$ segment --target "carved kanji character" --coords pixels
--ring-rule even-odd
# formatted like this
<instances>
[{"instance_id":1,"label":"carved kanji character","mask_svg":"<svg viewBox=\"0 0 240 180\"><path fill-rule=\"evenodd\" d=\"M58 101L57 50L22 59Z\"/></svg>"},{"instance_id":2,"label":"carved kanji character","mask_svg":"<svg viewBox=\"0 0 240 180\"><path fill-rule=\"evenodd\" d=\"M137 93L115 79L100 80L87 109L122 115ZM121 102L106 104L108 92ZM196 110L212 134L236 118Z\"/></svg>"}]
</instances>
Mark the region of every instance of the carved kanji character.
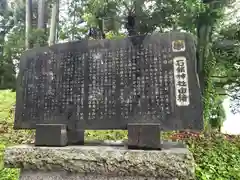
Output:
<instances>
[{"instance_id":1,"label":"carved kanji character","mask_svg":"<svg viewBox=\"0 0 240 180\"><path fill-rule=\"evenodd\" d=\"M184 102L185 102L189 99L188 98L186 94L178 94L178 97L177 97L179 101Z\"/></svg>"},{"instance_id":2,"label":"carved kanji character","mask_svg":"<svg viewBox=\"0 0 240 180\"><path fill-rule=\"evenodd\" d=\"M179 86L187 86L187 83L184 81L178 81L177 84Z\"/></svg>"}]
</instances>

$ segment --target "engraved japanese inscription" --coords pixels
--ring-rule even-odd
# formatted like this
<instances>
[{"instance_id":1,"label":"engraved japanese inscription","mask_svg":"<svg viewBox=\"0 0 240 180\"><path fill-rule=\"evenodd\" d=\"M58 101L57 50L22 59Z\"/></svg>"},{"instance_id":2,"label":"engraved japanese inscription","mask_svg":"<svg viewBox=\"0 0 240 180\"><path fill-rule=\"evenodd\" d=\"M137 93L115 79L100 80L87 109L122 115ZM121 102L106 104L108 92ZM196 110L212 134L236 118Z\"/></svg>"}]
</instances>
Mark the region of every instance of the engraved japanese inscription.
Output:
<instances>
[{"instance_id":1,"label":"engraved japanese inscription","mask_svg":"<svg viewBox=\"0 0 240 180\"><path fill-rule=\"evenodd\" d=\"M176 57L173 59L174 71L175 91L176 98L176 102L177 106L187 106L191 103L190 102L188 83L187 65L186 57Z\"/></svg>"},{"instance_id":2,"label":"engraved japanese inscription","mask_svg":"<svg viewBox=\"0 0 240 180\"><path fill-rule=\"evenodd\" d=\"M156 34L148 36L139 36L117 40L87 40L72 42L31 50L23 55L20 62L20 71L18 79L16 115L15 118L15 128L34 128L37 123L66 123L68 128L97 129L126 129L128 123L136 122L141 123L160 123L163 130L178 129L202 129L202 109L200 91L196 69L196 61L195 48L192 36L184 33L167 33L165 34Z\"/></svg>"}]
</instances>

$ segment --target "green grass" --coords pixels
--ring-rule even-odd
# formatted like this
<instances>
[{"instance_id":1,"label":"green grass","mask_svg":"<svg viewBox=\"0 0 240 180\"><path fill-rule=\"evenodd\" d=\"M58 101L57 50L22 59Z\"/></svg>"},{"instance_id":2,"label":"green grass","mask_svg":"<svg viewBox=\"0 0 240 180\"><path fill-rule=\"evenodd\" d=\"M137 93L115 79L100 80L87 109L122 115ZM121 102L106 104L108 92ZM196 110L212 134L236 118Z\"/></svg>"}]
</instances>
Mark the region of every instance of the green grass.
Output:
<instances>
[{"instance_id":1,"label":"green grass","mask_svg":"<svg viewBox=\"0 0 240 180\"><path fill-rule=\"evenodd\" d=\"M18 169L14 169L4 168L3 163L3 154L4 150L7 145L12 144L11 141L14 138L12 137L16 137L12 132L11 134L10 128L12 128L13 118L13 114L11 111L11 110L15 104L15 97L16 97L15 93L10 91L11 90L3 90L5 91L0 91L0 180L18 180L19 175L19 171Z\"/></svg>"},{"instance_id":2,"label":"green grass","mask_svg":"<svg viewBox=\"0 0 240 180\"><path fill-rule=\"evenodd\" d=\"M11 121L12 119L11 114L9 112L15 104L15 100L16 96L14 92L12 92L9 90L3 90L5 91L1 91L0 96L0 122L7 121Z\"/></svg>"},{"instance_id":3,"label":"green grass","mask_svg":"<svg viewBox=\"0 0 240 180\"><path fill-rule=\"evenodd\" d=\"M240 180L240 137L234 137L228 138L222 135L206 137L202 135L196 137L190 136L185 139L188 144L190 149L194 156L196 164L196 175L198 180ZM0 180L18 180L19 173L19 169L8 169L3 167L3 154L5 147L10 145L17 144L23 144L28 143L32 141L34 136L33 131L17 131L13 130L13 119L14 115L11 111L12 106L15 104L15 93L7 90L5 91L0 91ZM110 131L86 131L86 139L97 139L101 140L106 139L112 140L123 139L127 138L127 131ZM164 133L165 138L169 138L171 135L171 133ZM182 136L180 133L180 136L175 134L177 138L181 140Z\"/></svg>"}]
</instances>

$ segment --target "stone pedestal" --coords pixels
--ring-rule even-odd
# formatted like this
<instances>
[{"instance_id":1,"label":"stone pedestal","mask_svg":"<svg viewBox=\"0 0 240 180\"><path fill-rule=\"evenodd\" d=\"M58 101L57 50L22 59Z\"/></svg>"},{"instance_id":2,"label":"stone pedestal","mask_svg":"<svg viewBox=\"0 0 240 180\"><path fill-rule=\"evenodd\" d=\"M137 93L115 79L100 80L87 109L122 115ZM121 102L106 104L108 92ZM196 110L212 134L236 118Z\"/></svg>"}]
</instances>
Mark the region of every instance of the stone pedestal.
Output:
<instances>
[{"instance_id":1,"label":"stone pedestal","mask_svg":"<svg viewBox=\"0 0 240 180\"><path fill-rule=\"evenodd\" d=\"M5 157L4 159L5 167L12 168L21 168L20 180L166 180L190 180L195 179L194 170L194 162L193 157L187 149L183 147L173 146L173 144L167 144L164 149L160 151L129 150L123 146L104 146L90 145L78 146L56 147L36 147L33 145L22 145L10 147L5 150Z\"/></svg>"}]
</instances>

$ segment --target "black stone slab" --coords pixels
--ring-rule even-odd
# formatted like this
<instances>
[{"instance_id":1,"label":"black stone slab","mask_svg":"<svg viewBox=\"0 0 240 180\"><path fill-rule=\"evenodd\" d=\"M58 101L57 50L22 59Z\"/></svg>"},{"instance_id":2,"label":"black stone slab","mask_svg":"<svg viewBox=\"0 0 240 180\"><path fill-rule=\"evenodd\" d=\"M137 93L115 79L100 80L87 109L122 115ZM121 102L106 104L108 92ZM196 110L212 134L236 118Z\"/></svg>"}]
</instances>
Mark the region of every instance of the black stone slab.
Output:
<instances>
[{"instance_id":1,"label":"black stone slab","mask_svg":"<svg viewBox=\"0 0 240 180\"><path fill-rule=\"evenodd\" d=\"M132 124L128 124L128 148L131 149L136 149L155 150L159 150L161 149L160 134L160 124L148 123L141 124L139 123L130 123Z\"/></svg>"},{"instance_id":2,"label":"black stone slab","mask_svg":"<svg viewBox=\"0 0 240 180\"><path fill-rule=\"evenodd\" d=\"M202 105L198 77L196 71L196 52L194 38L188 33L170 33L156 34L148 36L139 36L117 40L86 40L59 44L49 47L38 48L25 52L21 58L20 63L20 71L18 77L16 111L14 129L31 129L36 128L36 124L66 124L69 130L82 129L127 129L127 124L132 123L156 123L160 124L162 130L178 130L189 129L200 130L203 128L202 111Z\"/></svg>"},{"instance_id":3,"label":"black stone slab","mask_svg":"<svg viewBox=\"0 0 240 180\"><path fill-rule=\"evenodd\" d=\"M35 144L37 146L60 146L58 147L66 146L68 141L67 136L67 129L65 124L38 124L36 125Z\"/></svg>"},{"instance_id":4,"label":"black stone slab","mask_svg":"<svg viewBox=\"0 0 240 180\"><path fill-rule=\"evenodd\" d=\"M68 145L83 145L84 143L84 130L75 129L73 130L68 130L67 133L68 141Z\"/></svg>"}]
</instances>

